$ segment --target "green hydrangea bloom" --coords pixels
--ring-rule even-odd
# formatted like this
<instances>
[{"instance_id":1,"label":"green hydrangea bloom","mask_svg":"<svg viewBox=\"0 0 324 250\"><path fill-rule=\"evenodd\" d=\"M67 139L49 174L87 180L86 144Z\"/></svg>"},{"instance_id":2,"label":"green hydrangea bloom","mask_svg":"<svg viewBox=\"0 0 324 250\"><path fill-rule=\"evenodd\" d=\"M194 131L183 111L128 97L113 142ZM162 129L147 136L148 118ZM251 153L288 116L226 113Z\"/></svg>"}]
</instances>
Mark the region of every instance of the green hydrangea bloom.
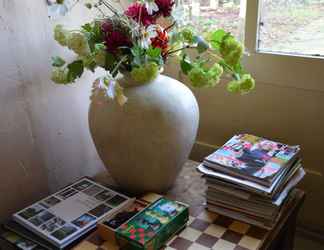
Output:
<instances>
[{"instance_id":1,"label":"green hydrangea bloom","mask_svg":"<svg viewBox=\"0 0 324 250\"><path fill-rule=\"evenodd\" d=\"M69 83L68 76L68 70L69 69L65 68L54 67L52 71L51 78L52 81L58 84L65 84Z\"/></svg>"},{"instance_id":2,"label":"green hydrangea bloom","mask_svg":"<svg viewBox=\"0 0 324 250\"><path fill-rule=\"evenodd\" d=\"M239 93L244 94L249 92L255 88L255 81L251 76L250 74L244 74L241 78L240 80L234 80L229 83L228 82L227 88L229 92L235 93Z\"/></svg>"},{"instance_id":3,"label":"green hydrangea bloom","mask_svg":"<svg viewBox=\"0 0 324 250\"><path fill-rule=\"evenodd\" d=\"M194 87L212 87L219 83L221 75L223 74L223 70L222 66L217 63L215 63L210 69L206 69L196 64L193 68L188 74L188 76L191 82Z\"/></svg>"},{"instance_id":4,"label":"green hydrangea bloom","mask_svg":"<svg viewBox=\"0 0 324 250\"><path fill-rule=\"evenodd\" d=\"M230 82L227 85L227 90L232 93L239 93L240 91L240 82L236 80L234 80Z\"/></svg>"},{"instance_id":5,"label":"green hydrangea bloom","mask_svg":"<svg viewBox=\"0 0 324 250\"><path fill-rule=\"evenodd\" d=\"M159 69L157 64L155 63L149 63L141 67L135 68L133 68L131 72L131 76L136 82L141 83L145 83L149 82L153 80L157 77Z\"/></svg>"},{"instance_id":6,"label":"green hydrangea bloom","mask_svg":"<svg viewBox=\"0 0 324 250\"><path fill-rule=\"evenodd\" d=\"M181 33L183 38L184 38L184 41L191 44L192 43L194 42L194 35L193 31L189 28L184 28L186 29L183 29Z\"/></svg>"},{"instance_id":7,"label":"green hydrangea bloom","mask_svg":"<svg viewBox=\"0 0 324 250\"><path fill-rule=\"evenodd\" d=\"M221 75L223 74L223 68L220 64L216 63L209 69L209 71L207 73L210 78L214 79L214 80L212 85L209 86L213 86L219 83Z\"/></svg>"},{"instance_id":8,"label":"green hydrangea bloom","mask_svg":"<svg viewBox=\"0 0 324 250\"><path fill-rule=\"evenodd\" d=\"M63 46L67 46L67 40L69 33L69 32L64 29L62 25L56 25L54 29L54 38L59 44Z\"/></svg>"},{"instance_id":9,"label":"green hydrangea bloom","mask_svg":"<svg viewBox=\"0 0 324 250\"><path fill-rule=\"evenodd\" d=\"M205 71L202 68L198 67L194 67L188 74L188 76L190 80L193 87L203 87L209 84L208 82L209 80L207 76Z\"/></svg>"},{"instance_id":10,"label":"green hydrangea bloom","mask_svg":"<svg viewBox=\"0 0 324 250\"><path fill-rule=\"evenodd\" d=\"M237 47L237 49L231 52L225 56L224 57L225 62L229 65L233 66L237 65L240 61L242 57L243 53L243 49L241 45L240 47Z\"/></svg>"},{"instance_id":11,"label":"green hydrangea bloom","mask_svg":"<svg viewBox=\"0 0 324 250\"><path fill-rule=\"evenodd\" d=\"M247 93L255 88L255 81L250 74L244 74L241 79L240 87L241 91L241 93Z\"/></svg>"},{"instance_id":12,"label":"green hydrangea bloom","mask_svg":"<svg viewBox=\"0 0 324 250\"><path fill-rule=\"evenodd\" d=\"M243 48L242 46L234 37L230 36L222 40L220 47L220 52L225 61L228 65L233 66L240 62L241 59L243 54Z\"/></svg>"},{"instance_id":13,"label":"green hydrangea bloom","mask_svg":"<svg viewBox=\"0 0 324 250\"><path fill-rule=\"evenodd\" d=\"M73 32L68 36L67 43L68 48L72 50L77 54L81 56L85 56L89 54L90 52L90 50L88 42L84 34L80 32Z\"/></svg>"}]
</instances>

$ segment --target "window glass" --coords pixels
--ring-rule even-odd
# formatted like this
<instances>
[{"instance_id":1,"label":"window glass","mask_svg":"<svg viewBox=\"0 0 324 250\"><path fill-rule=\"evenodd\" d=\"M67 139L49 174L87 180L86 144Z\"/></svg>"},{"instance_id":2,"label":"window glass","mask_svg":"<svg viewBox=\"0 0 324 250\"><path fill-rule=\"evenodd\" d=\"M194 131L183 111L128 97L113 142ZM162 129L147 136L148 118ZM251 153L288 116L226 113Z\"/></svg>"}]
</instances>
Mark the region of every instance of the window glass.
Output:
<instances>
[{"instance_id":1,"label":"window glass","mask_svg":"<svg viewBox=\"0 0 324 250\"><path fill-rule=\"evenodd\" d=\"M258 46L259 51L284 53L298 55L324 56L324 0L260 0L260 8Z\"/></svg>"},{"instance_id":2,"label":"window glass","mask_svg":"<svg viewBox=\"0 0 324 250\"><path fill-rule=\"evenodd\" d=\"M178 0L176 4L185 8L189 21L200 31L208 31L213 29L222 28L232 33L238 39L243 42L244 34L244 27L246 4L246 0L182 0Z\"/></svg>"}]
</instances>

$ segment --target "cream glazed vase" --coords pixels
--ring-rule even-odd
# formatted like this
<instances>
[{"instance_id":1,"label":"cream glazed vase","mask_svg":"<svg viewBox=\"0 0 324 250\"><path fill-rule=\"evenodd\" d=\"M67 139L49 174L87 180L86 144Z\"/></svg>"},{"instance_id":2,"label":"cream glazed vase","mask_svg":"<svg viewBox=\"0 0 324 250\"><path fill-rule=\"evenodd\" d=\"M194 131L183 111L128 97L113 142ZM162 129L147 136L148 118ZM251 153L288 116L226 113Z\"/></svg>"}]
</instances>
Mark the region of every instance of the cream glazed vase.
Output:
<instances>
[{"instance_id":1,"label":"cream glazed vase","mask_svg":"<svg viewBox=\"0 0 324 250\"><path fill-rule=\"evenodd\" d=\"M157 79L145 84L136 84L131 78L125 77L119 80L124 89L124 93L128 100L122 107L115 101L106 100L101 92L93 91L89 112L89 127L96 148L99 155L112 177L123 190L136 194L147 192L154 192L163 193L173 186L176 178L189 155L195 141L199 122L199 110L197 102L191 90L179 81L164 75L158 75Z\"/></svg>"}]
</instances>

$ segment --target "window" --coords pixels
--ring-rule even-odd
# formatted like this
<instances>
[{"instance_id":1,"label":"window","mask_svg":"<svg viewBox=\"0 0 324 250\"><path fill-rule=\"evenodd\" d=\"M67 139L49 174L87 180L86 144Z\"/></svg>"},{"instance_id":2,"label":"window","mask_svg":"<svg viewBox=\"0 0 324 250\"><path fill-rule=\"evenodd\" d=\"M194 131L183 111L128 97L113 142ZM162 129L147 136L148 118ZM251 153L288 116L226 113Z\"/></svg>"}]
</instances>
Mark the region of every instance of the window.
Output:
<instances>
[{"instance_id":1,"label":"window","mask_svg":"<svg viewBox=\"0 0 324 250\"><path fill-rule=\"evenodd\" d=\"M324 43L320 47L320 42L324 42L324 26L315 32L317 34L310 40L302 36L304 45L303 47L291 46L298 43L296 38L294 43L290 42L286 47L274 47L287 42L287 34L295 34L297 30L292 30L283 32L284 28L289 28L295 20L300 20L296 16L302 17L303 22L299 22L299 28L305 27L306 24L320 19L319 16L324 15L324 0L176 0L176 4L185 8L185 13L182 13L187 23L188 20L194 24L197 29L202 30L211 30L211 28L223 28L232 32L245 46L248 55L243 58L245 67L257 80L260 83L296 88L315 91L324 91L324 85L323 83L324 73L323 69L324 65ZM270 14L275 12L282 20L271 26L274 22ZM315 46L311 43L315 41L318 42L319 46ZM324 20L319 22L324 24ZM295 13L290 15L286 13ZM281 31L283 35L279 35Z\"/></svg>"},{"instance_id":2,"label":"window","mask_svg":"<svg viewBox=\"0 0 324 250\"><path fill-rule=\"evenodd\" d=\"M324 57L324 0L178 0L177 3L185 8L189 21L200 31L207 31L212 29L221 28L229 31L243 43L248 48L249 52L259 52L263 53L310 56Z\"/></svg>"},{"instance_id":3,"label":"window","mask_svg":"<svg viewBox=\"0 0 324 250\"><path fill-rule=\"evenodd\" d=\"M259 2L259 28L258 41L257 45L260 52L274 52L298 55L320 56L324 56L324 0L263 0Z\"/></svg>"},{"instance_id":4,"label":"window","mask_svg":"<svg viewBox=\"0 0 324 250\"><path fill-rule=\"evenodd\" d=\"M207 31L212 29L221 28L226 29L224 30L229 31L243 43L244 37L245 11L245 0L181 0L177 2L186 8L191 23L200 31Z\"/></svg>"}]
</instances>

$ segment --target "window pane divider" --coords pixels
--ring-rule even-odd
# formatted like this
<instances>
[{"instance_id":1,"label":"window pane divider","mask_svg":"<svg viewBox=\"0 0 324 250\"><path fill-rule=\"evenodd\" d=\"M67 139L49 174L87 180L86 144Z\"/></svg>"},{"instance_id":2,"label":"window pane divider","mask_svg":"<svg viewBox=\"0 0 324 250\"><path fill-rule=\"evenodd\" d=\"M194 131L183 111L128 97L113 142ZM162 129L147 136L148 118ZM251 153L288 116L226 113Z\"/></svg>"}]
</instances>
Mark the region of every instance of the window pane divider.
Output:
<instances>
[{"instance_id":1,"label":"window pane divider","mask_svg":"<svg viewBox=\"0 0 324 250\"><path fill-rule=\"evenodd\" d=\"M246 4L247 4L246 8L245 31L245 46L249 53L255 53L257 49L258 44L258 40L259 12L259 2L262 2L258 0L246 0Z\"/></svg>"}]
</instances>

